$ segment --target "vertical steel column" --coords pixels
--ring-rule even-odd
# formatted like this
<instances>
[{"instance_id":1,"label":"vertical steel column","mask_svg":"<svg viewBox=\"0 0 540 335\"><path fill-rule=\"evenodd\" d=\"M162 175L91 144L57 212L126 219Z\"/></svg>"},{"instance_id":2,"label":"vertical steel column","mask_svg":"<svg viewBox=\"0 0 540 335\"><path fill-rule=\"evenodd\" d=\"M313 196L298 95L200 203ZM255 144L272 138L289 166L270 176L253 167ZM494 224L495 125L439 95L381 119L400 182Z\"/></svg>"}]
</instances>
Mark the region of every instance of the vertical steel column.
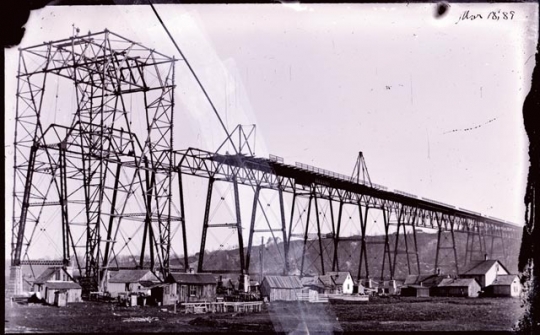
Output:
<instances>
[{"instance_id":1,"label":"vertical steel column","mask_svg":"<svg viewBox=\"0 0 540 335\"><path fill-rule=\"evenodd\" d=\"M112 235L113 225L116 213L116 208L117 196L120 176L122 165L117 163L117 167L115 173L114 180L113 193L111 205L108 225L106 242L103 263L103 268L107 269L109 260L109 254L111 246L111 243L115 243L112 240Z\"/></svg>"},{"instance_id":2,"label":"vertical steel column","mask_svg":"<svg viewBox=\"0 0 540 335\"><path fill-rule=\"evenodd\" d=\"M235 205L237 221L236 225L238 238L240 259L241 274L245 274L245 264L243 240L242 227L241 220L240 201L239 197L238 184L236 176L233 179L233 184L235 199Z\"/></svg>"},{"instance_id":3,"label":"vertical steel column","mask_svg":"<svg viewBox=\"0 0 540 335\"><path fill-rule=\"evenodd\" d=\"M68 195L67 188L66 153L67 145L65 141L62 141L59 145L60 188L59 197L61 207L62 223L62 233L63 255L63 261L66 266L70 259L70 247L69 238L70 234L69 229L68 205L67 200Z\"/></svg>"},{"instance_id":4,"label":"vertical steel column","mask_svg":"<svg viewBox=\"0 0 540 335\"><path fill-rule=\"evenodd\" d=\"M290 221L288 239L287 244L287 248L291 247L290 246L290 238L291 238L293 222L295 209L295 205L296 197L297 197L296 190L293 190L293 195L291 211Z\"/></svg>"},{"instance_id":5,"label":"vertical steel column","mask_svg":"<svg viewBox=\"0 0 540 335\"><path fill-rule=\"evenodd\" d=\"M451 225L451 229L452 245L454 255L455 265L456 275L458 275L460 274L459 269L457 253L456 246L455 238L454 233L454 220L456 219L451 219L450 221Z\"/></svg>"},{"instance_id":6,"label":"vertical steel column","mask_svg":"<svg viewBox=\"0 0 540 335\"><path fill-rule=\"evenodd\" d=\"M395 275L396 263L398 251L399 241L399 231L402 224L401 222L403 213L404 211L403 205L400 205L399 213L398 216L398 220L397 225L398 223L396 234L396 240L395 244L394 253L393 265L391 271L391 279L394 279Z\"/></svg>"},{"instance_id":7,"label":"vertical steel column","mask_svg":"<svg viewBox=\"0 0 540 335\"><path fill-rule=\"evenodd\" d=\"M381 280L385 279L384 278L384 273L386 256L388 256L388 265L390 269L390 273L393 274L391 259L389 240L389 235L388 237L389 229L389 218L387 217L387 210L384 206L382 207L383 213L383 217L385 228L385 236L384 249L382 265L381 270ZM389 216L391 214L389 213L388 213Z\"/></svg>"},{"instance_id":8,"label":"vertical steel column","mask_svg":"<svg viewBox=\"0 0 540 335\"><path fill-rule=\"evenodd\" d=\"M313 192L315 207L316 214L317 230L319 248L319 252L321 263L321 267L322 275L326 274L325 273L324 264L324 259L322 241L321 236L320 221L318 208L318 204L316 195L315 190Z\"/></svg>"},{"instance_id":9,"label":"vertical steel column","mask_svg":"<svg viewBox=\"0 0 540 335\"><path fill-rule=\"evenodd\" d=\"M471 226L470 228L471 222L469 221L467 221L467 233L466 231L467 236L466 243L465 258L465 262L464 266L466 267L469 263L469 258L471 257L470 246L470 241L471 231L470 233L471 228Z\"/></svg>"},{"instance_id":10,"label":"vertical steel column","mask_svg":"<svg viewBox=\"0 0 540 335\"><path fill-rule=\"evenodd\" d=\"M283 191L281 187L281 185L278 191L278 192L280 207L280 216L282 227L282 233L284 250L285 266L284 270L284 274L288 274L289 272L289 257L288 253L289 251L289 247L287 238L286 227L285 210L284 206Z\"/></svg>"},{"instance_id":11,"label":"vertical steel column","mask_svg":"<svg viewBox=\"0 0 540 335\"><path fill-rule=\"evenodd\" d=\"M367 219L369 207L367 205L364 212L364 216L362 216L362 212L361 208L362 208L360 201L358 203L360 223L361 227L361 242L360 259L357 277L357 281L361 279L362 262L365 262L366 270L366 278L370 277L369 276L369 266L368 264L366 235Z\"/></svg>"},{"instance_id":12,"label":"vertical steel column","mask_svg":"<svg viewBox=\"0 0 540 335\"><path fill-rule=\"evenodd\" d=\"M259 195L261 187L258 184L255 189L254 196L252 211L250 227L248 242L248 246L247 251L245 265L247 274L249 271L251 252L253 239L255 220L256 222L256 216L257 206L259 198Z\"/></svg>"},{"instance_id":13,"label":"vertical steel column","mask_svg":"<svg viewBox=\"0 0 540 335\"><path fill-rule=\"evenodd\" d=\"M186 216L184 204L183 183L182 177L182 173L179 169L178 173L179 191L180 200L179 198L180 203L181 219L182 236L183 242L184 264L184 270L187 271L189 270L188 249L187 245L186 224Z\"/></svg>"},{"instance_id":14,"label":"vertical steel column","mask_svg":"<svg viewBox=\"0 0 540 335\"><path fill-rule=\"evenodd\" d=\"M211 203L211 199L214 181L213 177L209 178L208 186L206 204L203 222L203 228L201 238L201 242L198 263L198 272L203 272L204 257L206 238L209 222L209 215Z\"/></svg>"},{"instance_id":15,"label":"vertical steel column","mask_svg":"<svg viewBox=\"0 0 540 335\"><path fill-rule=\"evenodd\" d=\"M437 273L439 257L440 249L440 244L442 231L442 227L441 223L437 214L435 214L436 219L438 227L437 245L435 263L434 271L435 275Z\"/></svg>"},{"instance_id":16,"label":"vertical steel column","mask_svg":"<svg viewBox=\"0 0 540 335\"><path fill-rule=\"evenodd\" d=\"M306 247L308 237L308 233L310 216L311 208L312 194L310 193L308 205L308 209L306 225L302 253L301 266L300 275L302 276L304 273L304 266Z\"/></svg>"},{"instance_id":17,"label":"vertical steel column","mask_svg":"<svg viewBox=\"0 0 540 335\"><path fill-rule=\"evenodd\" d=\"M415 220L414 218L412 227L413 233L413 239L414 243L416 260L417 266L417 274L419 275L421 274L421 270L419 258L418 247L416 231L416 221L417 217L415 214Z\"/></svg>"},{"instance_id":18,"label":"vertical steel column","mask_svg":"<svg viewBox=\"0 0 540 335\"><path fill-rule=\"evenodd\" d=\"M336 230L334 242L334 255L333 260L332 271L339 271L338 253L339 243L340 233L342 214L343 205L343 201L341 200L340 199L338 214L337 230Z\"/></svg>"}]
</instances>

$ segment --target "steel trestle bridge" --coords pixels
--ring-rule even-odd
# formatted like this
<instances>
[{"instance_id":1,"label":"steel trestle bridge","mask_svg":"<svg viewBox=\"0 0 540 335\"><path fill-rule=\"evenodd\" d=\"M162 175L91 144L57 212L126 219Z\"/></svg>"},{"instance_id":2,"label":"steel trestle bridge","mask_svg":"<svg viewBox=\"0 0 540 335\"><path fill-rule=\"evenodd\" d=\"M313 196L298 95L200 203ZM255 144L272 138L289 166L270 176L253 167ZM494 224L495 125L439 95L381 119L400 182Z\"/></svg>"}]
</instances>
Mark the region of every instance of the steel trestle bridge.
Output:
<instances>
[{"instance_id":1,"label":"steel trestle bridge","mask_svg":"<svg viewBox=\"0 0 540 335\"><path fill-rule=\"evenodd\" d=\"M80 281L86 291L98 290L105 276L104 271L118 266L116 258L135 245L139 258L133 261L133 268L151 268L166 274L172 270L173 234L181 235L182 268L189 269L187 229L202 229L198 267L199 272L235 271L250 274L255 235L271 234L278 247L283 273L290 273L293 265L303 274L313 269L319 273L340 270L339 244L353 240L359 243L357 278L377 276L369 267L370 248L368 212L381 213L383 229L381 278L395 278L397 264L407 261L407 273L421 273L416 229L434 230L438 237L433 270L443 265L443 254L451 256L450 266L459 274L460 267L455 234L466 234L465 265L488 254L508 261L515 256L508 244L521 238L521 228L511 223L447 204L371 183L362 152L358 156L353 175L348 176L299 163L287 166L280 157L259 158L253 154L254 126L238 126L226 139L232 143L233 135L239 135L233 155L197 149L175 150L173 146L173 121L175 64L188 61L169 57L109 31L98 32L20 49L17 87L11 264L13 268L32 263L28 253L46 218L55 209L61 218L52 221L53 230L61 233L63 265L75 264L81 275ZM208 232L218 228L235 228L239 262L235 268L209 269L205 266ZM56 123L42 102L46 99L46 84L51 77L70 82L75 91L76 107L69 122ZM202 226L185 219L185 193L183 176L195 176L209 179ZM234 222L214 223L210 216L217 183L232 185L234 196ZM262 191L276 194L279 202L279 219L272 226L261 200ZM343 219L346 208L358 210L359 234L353 238L343 236ZM241 221L239 186L252 188L251 217L247 225ZM316 249L317 259L308 264L306 253L308 248ZM291 252L296 240L302 249L299 258ZM330 210L330 219L321 217L323 204ZM135 98L139 107L133 108L127 103ZM130 235L122 230L127 226L136 231ZM14 283L13 292L21 291L20 284ZM248 239L244 242L243 229L248 229ZM301 201L308 209L296 210ZM267 222L262 228L258 221L261 217ZM329 221L329 227L323 227L323 220Z\"/></svg>"}]
</instances>

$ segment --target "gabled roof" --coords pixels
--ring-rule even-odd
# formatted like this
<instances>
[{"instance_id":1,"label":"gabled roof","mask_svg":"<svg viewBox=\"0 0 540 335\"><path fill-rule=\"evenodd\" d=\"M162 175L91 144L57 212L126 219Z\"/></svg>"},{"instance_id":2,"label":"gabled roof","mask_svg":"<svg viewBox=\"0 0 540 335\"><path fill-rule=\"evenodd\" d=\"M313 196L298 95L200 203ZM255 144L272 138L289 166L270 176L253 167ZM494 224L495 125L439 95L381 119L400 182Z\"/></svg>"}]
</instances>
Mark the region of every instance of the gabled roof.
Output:
<instances>
[{"instance_id":1,"label":"gabled roof","mask_svg":"<svg viewBox=\"0 0 540 335\"><path fill-rule=\"evenodd\" d=\"M43 285L46 287L52 289L81 289L81 286L78 284L74 282L68 281L64 281L60 282L48 282Z\"/></svg>"},{"instance_id":2,"label":"gabled roof","mask_svg":"<svg viewBox=\"0 0 540 335\"><path fill-rule=\"evenodd\" d=\"M324 285L323 284L319 279L319 278L315 276L316 277L303 277L301 278L301 282L304 287L308 286L311 287L315 287L324 289Z\"/></svg>"},{"instance_id":3,"label":"gabled roof","mask_svg":"<svg viewBox=\"0 0 540 335\"><path fill-rule=\"evenodd\" d=\"M216 279L213 274L205 273L171 273L168 279L174 282L182 284L212 284L217 285Z\"/></svg>"},{"instance_id":4,"label":"gabled roof","mask_svg":"<svg viewBox=\"0 0 540 335\"><path fill-rule=\"evenodd\" d=\"M464 275L484 275L494 266L498 263L500 267L504 269L508 274L510 272L497 260L485 260L479 262L461 274Z\"/></svg>"},{"instance_id":5,"label":"gabled roof","mask_svg":"<svg viewBox=\"0 0 540 335\"><path fill-rule=\"evenodd\" d=\"M150 269L133 269L131 270L127 270L111 271L111 276L109 280L110 283L133 283L141 281L146 274L151 273L155 281L159 281L156 275L152 273Z\"/></svg>"},{"instance_id":6,"label":"gabled roof","mask_svg":"<svg viewBox=\"0 0 540 335\"><path fill-rule=\"evenodd\" d=\"M303 288L302 284L299 278L295 276L265 276L263 280L263 284L265 281L269 287L272 288L298 289L299 289Z\"/></svg>"},{"instance_id":7,"label":"gabled roof","mask_svg":"<svg viewBox=\"0 0 540 335\"><path fill-rule=\"evenodd\" d=\"M324 287L334 287L335 285L335 283L332 277L328 274L320 276L317 277Z\"/></svg>"},{"instance_id":8,"label":"gabled roof","mask_svg":"<svg viewBox=\"0 0 540 335\"><path fill-rule=\"evenodd\" d=\"M328 272L328 276L329 274L332 278L332 279L336 285L343 285L348 275L350 275L350 273L348 272Z\"/></svg>"},{"instance_id":9,"label":"gabled roof","mask_svg":"<svg viewBox=\"0 0 540 335\"><path fill-rule=\"evenodd\" d=\"M57 270L61 269L61 267L50 267L45 270L35 279L34 284L42 284L46 282L55 274Z\"/></svg>"},{"instance_id":10,"label":"gabled roof","mask_svg":"<svg viewBox=\"0 0 540 335\"><path fill-rule=\"evenodd\" d=\"M517 275L513 274L509 275L498 275L494 281L491 285L494 286L507 285L511 285L513 282L517 277Z\"/></svg>"},{"instance_id":11,"label":"gabled roof","mask_svg":"<svg viewBox=\"0 0 540 335\"><path fill-rule=\"evenodd\" d=\"M473 282L476 282L478 286L479 285L474 278L460 278L456 279L450 278L446 278L442 280L438 286L439 287L466 287L470 286Z\"/></svg>"},{"instance_id":12,"label":"gabled roof","mask_svg":"<svg viewBox=\"0 0 540 335\"><path fill-rule=\"evenodd\" d=\"M46 269L43 273L38 276L34 282L34 284L42 284L47 282L55 275L57 271L61 271L65 273L68 277L68 278L72 278L71 277L62 266L54 266Z\"/></svg>"}]
</instances>

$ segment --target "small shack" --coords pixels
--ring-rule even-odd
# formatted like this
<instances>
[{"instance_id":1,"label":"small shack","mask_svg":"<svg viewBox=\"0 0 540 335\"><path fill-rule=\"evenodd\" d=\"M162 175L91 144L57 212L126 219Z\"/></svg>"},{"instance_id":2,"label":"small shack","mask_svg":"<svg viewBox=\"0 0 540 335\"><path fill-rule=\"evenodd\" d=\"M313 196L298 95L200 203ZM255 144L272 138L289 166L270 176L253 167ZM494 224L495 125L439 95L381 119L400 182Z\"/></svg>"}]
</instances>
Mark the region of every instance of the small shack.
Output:
<instances>
[{"instance_id":1,"label":"small shack","mask_svg":"<svg viewBox=\"0 0 540 335\"><path fill-rule=\"evenodd\" d=\"M159 284L161 281L157 274L148 269L129 269L127 270L109 271L109 278L106 284L106 289L111 295L111 297L116 297L121 293L136 293L143 292L150 295L150 286L153 284Z\"/></svg>"},{"instance_id":2,"label":"small shack","mask_svg":"<svg viewBox=\"0 0 540 335\"><path fill-rule=\"evenodd\" d=\"M486 288L486 295L496 297L519 297L522 289L521 284L517 275L498 275L491 285Z\"/></svg>"},{"instance_id":3,"label":"small shack","mask_svg":"<svg viewBox=\"0 0 540 335\"><path fill-rule=\"evenodd\" d=\"M401 288L401 296L416 297L429 297L430 295L430 288L425 286L419 285L409 285Z\"/></svg>"},{"instance_id":4,"label":"small shack","mask_svg":"<svg viewBox=\"0 0 540 335\"><path fill-rule=\"evenodd\" d=\"M217 282L214 275L206 273L172 273L166 278L166 283L171 284L171 292L175 291L179 302L211 302L216 300L217 290Z\"/></svg>"},{"instance_id":5,"label":"small shack","mask_svg":"<svg viewBox=\"0 0 540 335\"><path fill-rule=\"evenodd\" d=\"M302 277L301 280L302 286L306 289L315 291L318 293L325 293L325 287L322 282L321 282L317 276L305 276L307 277Z\"/></svg>"},{"instance_id":6,"label":"small shack","mask_svg":"<svg viewBox=\"0 0 540 335\"><path fill-rule=\"evenodd\" d=\"M53 305L55 301L55 292L61 290L65 290L65 294L66 302L80 302L82 290L81 286L75 282L71 276L69 269L62 267L49 267L33 282L33 292L39 292L46 302Z\"/></svg>"},{"instance_id":7,"label":"small shack","mask_svg":"<svg viewBox=\"0 0 540 335\"><path fill-rule=\"evenodd\" d=\"M435 290L433 291L434 295L440 296L459 297L478 297L481 287L479 283L473 278L459 278L455 279L451 278L447 278L442 280Z\"/></svg>"},{"instance_id":8,"label":"small shack","mask_svg":"<svg viewBox=\"0 0 540 335\"><path fill-rule=\"evenodd\" d=\"M303 287L299 277L293 276L266 276L261 283L260 288L262 297L266 297L270 301L296 301L298 295L302 293L302 289Z\"/></svg>"}]
</instances>

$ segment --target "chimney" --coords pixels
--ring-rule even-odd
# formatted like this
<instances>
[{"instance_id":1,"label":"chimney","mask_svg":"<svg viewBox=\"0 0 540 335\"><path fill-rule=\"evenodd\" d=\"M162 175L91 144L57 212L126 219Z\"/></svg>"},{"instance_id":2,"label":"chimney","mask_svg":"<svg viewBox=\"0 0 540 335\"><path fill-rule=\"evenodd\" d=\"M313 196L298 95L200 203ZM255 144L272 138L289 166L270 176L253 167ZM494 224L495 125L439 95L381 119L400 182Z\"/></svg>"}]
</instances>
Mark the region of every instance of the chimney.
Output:
<instances>
[{"instance_id":1,"label":"chimney","mask_svg":"<svg viewBox=\"0 0 540 335\"><path fill-rule=\"evenodd\" d=\"M189 268L189 272L187 273L194 274L194 269L193 268Z\"/></svg>"},{"instance_id":2,"label":"chimney","mask_svg":"<svg viewBox=\"0 0 540 335\"><path fill-rule=\"evenodd\" d=\"M487 252L484 256L484 260L487 261L488 260L488 256Z\"/></svg>"},{"instance_id":3,"label":"chimney","mask_svg":"<svg viewBox=\"0 0 540 335\"><path fill-rule=\"evenodd\" d=\"M437 276L440 276L441 274L441 269L439 268L436 269Z\"/></svg>"}]
</instances>

